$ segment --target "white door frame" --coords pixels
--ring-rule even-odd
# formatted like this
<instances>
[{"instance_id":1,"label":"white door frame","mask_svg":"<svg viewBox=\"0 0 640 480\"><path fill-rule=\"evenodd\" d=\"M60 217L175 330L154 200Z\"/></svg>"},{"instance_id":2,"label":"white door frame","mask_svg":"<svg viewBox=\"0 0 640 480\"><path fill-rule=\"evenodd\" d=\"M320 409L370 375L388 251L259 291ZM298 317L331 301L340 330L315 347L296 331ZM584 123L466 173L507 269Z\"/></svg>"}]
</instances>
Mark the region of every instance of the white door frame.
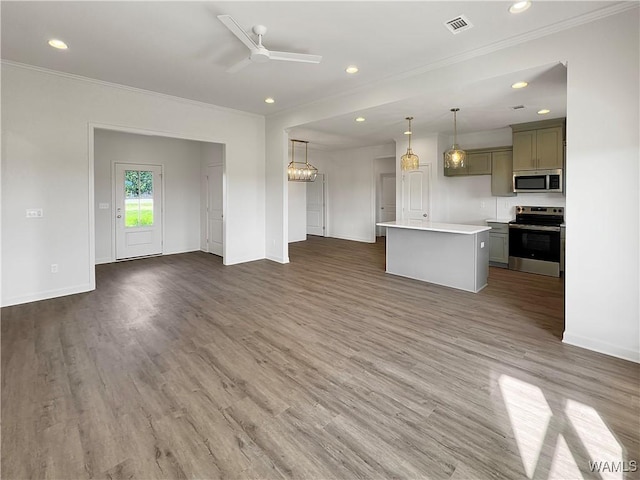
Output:
<instances>
[{"instance_id":1,"label":"white door frame","mask_svg":"<svg viewBox=\"0 0 640 480\"><path fill-rule=\"evenodd\" d=\"M165 204L165 189L164 166L163 164L137 164L118 161L112 161L111 168L112 200L111 198L112 213L111 217L112 223L111 227L112 229L112 258L115 262L118 260L116 256L117 244L117 225L115 207L116 209L117 193L116 165L130 165L134 167L143 167L147 166L152 167L160 167L161 169L160 179L161 195L160 209L161 223L161 239L164 252L165 224L164 220ZM127 260L130 258L125 258L121 260ZM133 259L137 257L129 257ZM123 215L127 213L124 211Z\"/></svg>"},{"instance_id":2,"label":"white door frame","mask_svg":"<svg viewBox=\"0 0 640 480\"><path fill-rule=\"evenodd\" d=\"M207 253L211 253L209 239L210 225L209 226L210 218L208 210L209 206L209 188L210 188L208 176L208 171L209 167L222 166L222 255L223 263L226 256L226 197L227 186L226 185L226 158L223 154L223 159L221 163L217 162L207 163L205 177L206 191L205 206L206 210L205 215L206 219L205 223L206 233L206 245Z\"/></svg>"}]
</instances>

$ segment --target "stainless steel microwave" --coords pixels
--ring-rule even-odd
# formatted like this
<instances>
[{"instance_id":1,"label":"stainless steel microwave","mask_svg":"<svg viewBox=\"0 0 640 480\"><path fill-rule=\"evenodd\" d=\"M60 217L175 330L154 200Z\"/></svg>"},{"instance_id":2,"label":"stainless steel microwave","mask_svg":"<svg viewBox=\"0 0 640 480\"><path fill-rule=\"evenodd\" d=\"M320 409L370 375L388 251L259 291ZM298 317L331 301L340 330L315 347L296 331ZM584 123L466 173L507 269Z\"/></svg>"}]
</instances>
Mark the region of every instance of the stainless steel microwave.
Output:
<instances>
[{"instance_id":1,"label":"stainless steel microwave","mask_svg":"<svg viewBox=\"0 0 640 480\"><path fill-rule=\"evenodd\" d=\"M518 193L523 192L533 193L538 192L563 192L563 169L554 169L552 170L540 170L514 171L513 176L513 191Z\"/></svg>"}]
</instances>

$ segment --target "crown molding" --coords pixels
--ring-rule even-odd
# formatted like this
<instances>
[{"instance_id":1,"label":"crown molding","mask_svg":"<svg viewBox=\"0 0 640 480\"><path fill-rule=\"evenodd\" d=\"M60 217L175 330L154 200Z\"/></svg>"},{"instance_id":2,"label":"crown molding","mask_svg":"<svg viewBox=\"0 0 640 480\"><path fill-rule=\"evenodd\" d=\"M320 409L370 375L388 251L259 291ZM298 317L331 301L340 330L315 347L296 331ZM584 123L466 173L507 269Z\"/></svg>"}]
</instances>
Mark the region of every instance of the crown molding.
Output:
<instances>
[{"instance_id":1,"label":"crown molding","mask_svg":"<svg viewBox=\"0 0 640 480\"><path fill-rule=\"evenodd\" d=\"M281 116L285 116L292 112L322 104L329 100L334 100L351 96L383 84L388 84L407 79L452 65L462 63L472 59L541 38L618 14L640 8L640 2L634 1L623 1L614 3L598 10L559 22L497 42L449 57L403 72L385 77L326 97L266 115L266 119L276 119Z\"/></svg>"},{"instance_id":2,"label":"crown molding","mask_svg":"<svg viewBox=\"0 0 640 480\"><path fill-rule=\"evenodd\" d=\"M181 103L231 114L264 119L264 115L253 113L200 101L139 88L110 82L55 70L23 63L2 59L0 64L23 69L60 77L91 84L113 88L130 92L152 96L165 100L177 101Z\"/></svg>"}]
</instances>

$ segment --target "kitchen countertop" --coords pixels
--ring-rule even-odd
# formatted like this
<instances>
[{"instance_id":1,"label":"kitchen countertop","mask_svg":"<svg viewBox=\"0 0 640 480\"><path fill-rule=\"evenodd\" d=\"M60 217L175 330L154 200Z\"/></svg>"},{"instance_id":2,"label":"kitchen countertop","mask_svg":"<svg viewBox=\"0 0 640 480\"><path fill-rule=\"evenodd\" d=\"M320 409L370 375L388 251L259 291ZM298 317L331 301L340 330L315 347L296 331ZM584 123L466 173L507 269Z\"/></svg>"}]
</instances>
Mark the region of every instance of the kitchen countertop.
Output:
<instances>
[{"instance_id":1,"label":"kitchen countertop","mask_svg":"<svg viewBox=\"0 0 640 480\"><path fill-rule=\"evenodd\" d=\"M514 220L512 219L502 218L498 219L495 218L491 219L486 219L485 221L488 223L508 223Z\"/></svg>"},{"instance_id":2,"label":"kitchen countertop","mask_svg":"<svg viewBox=\"0 0 640 480\"><path fill-rule=\"evenodd\" d=\"M398 228L428 231L449 233L470 235L490 230L489 226L475 225L457 224L441 223L422 220L398 220L400 221L395 221L379 223L375 224L378 226L392 228Z\"/></svg>"}]
</instances>

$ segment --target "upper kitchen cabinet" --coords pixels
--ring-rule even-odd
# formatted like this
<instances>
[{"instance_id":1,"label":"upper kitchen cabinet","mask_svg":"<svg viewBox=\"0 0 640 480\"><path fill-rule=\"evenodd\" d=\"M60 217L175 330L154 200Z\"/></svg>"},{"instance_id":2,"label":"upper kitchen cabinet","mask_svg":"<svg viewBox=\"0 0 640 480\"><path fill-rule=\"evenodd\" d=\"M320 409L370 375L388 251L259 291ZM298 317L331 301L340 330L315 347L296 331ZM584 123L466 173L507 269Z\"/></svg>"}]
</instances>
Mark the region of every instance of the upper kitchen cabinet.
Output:
<instances>
[{"instance_id":1,"label":"upper kitchen cabinet","mask_svg":"<svg viewBox=\"0 0 640 480\"><path fill-rule=\"evenodd\" d=\"M492 196L514 196L516 195L513 189L513 173L512 150L510 147L499 150L492 151L492 158L491 189Z\"/></svg>"},{"instance_id":2,"label":"upper kitchen cabinet","mask_svg":"<svg viewBox=\"0 0 640 480\"><path fill-rule=\"evenodd\" d=\"M513 171L526 170L553 169L563 168L564 158L563 151L565 124L565 118L560 118L543 121L519 124L511 126L513 133Z\"/></svg>"},{"instance_id":3,"label":"upper kitchen cabinet","mask_svg":"<svg viewBox=\"0 0 640 480\"><path fill-rule=\"evenodd\" d=\"M484 149L479 150L466 150L467 155L466 157L465 166L461 168L444 168L444 172L445 176L457 176L480 175L491 175L492 171L492 160L491 151Z\"/></svg>"}]
</instances>

